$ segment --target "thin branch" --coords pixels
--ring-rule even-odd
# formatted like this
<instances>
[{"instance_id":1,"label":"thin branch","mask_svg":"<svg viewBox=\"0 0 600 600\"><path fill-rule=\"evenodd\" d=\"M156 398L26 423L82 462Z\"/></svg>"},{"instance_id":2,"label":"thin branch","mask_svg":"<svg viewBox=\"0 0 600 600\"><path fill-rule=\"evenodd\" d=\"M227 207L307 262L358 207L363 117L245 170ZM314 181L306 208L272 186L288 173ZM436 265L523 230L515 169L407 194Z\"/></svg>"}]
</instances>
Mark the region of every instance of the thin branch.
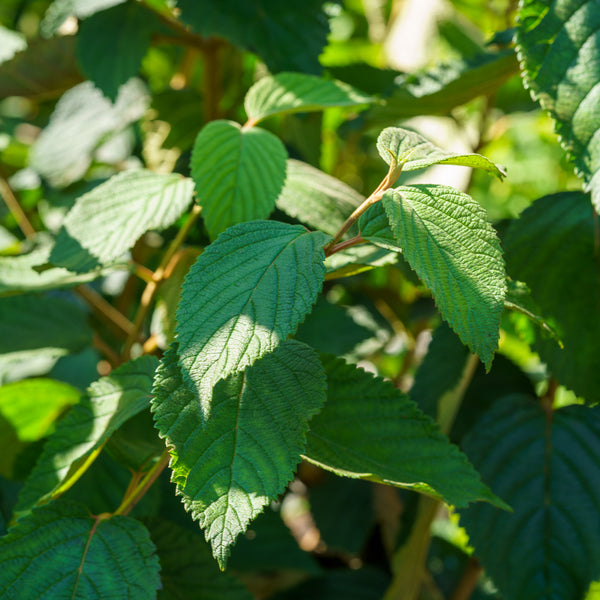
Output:
<instances>
[{"instance_id":1,"label":"thin branch","mask_svg":"<svg viewBox=\"0 0 600 600\"><path fill-rule=\"evenodd\" d=\"M327 256L330 256L336 253L357 245L359 245L367 242L360 234L350 239L340 242L334 246L328 251Z\"/></svg>"},{"instance_id":2,"label":"thin branch","mask_svg":"<svg viewBox=\"0 0 600 600\"><path fill-rule=\"evenodd\" d=\"M110 325L114 327L122 334L131 335L134 330L134 325L119 311L92 288L86 285L82 285L75 288L76 293L86 301L92 308L97 316Z\"/></svg>"},{"instance_id":3,"label":"thin branch","mask_svg":"<svg viewBox=\"0 0 600 600\"><path fill-rule=\"evenodd\" d=\"M469 600L474 592L480 577L483 570L478 560L472 557L468 562L459 581L448 600Z\"/></svg>"},{"instance_id":4,"label":"thin branch","mask_svg":"<svg viewBox=\"0 0 600 600\"><path fill-rule=\"evenodd\" d=\"M36 231L27 217L19 202L8 183L3 177L0 177L0 195L11 213L20 229L27 238L30 238L36 235Z\"/></svg>"}]
</instances>

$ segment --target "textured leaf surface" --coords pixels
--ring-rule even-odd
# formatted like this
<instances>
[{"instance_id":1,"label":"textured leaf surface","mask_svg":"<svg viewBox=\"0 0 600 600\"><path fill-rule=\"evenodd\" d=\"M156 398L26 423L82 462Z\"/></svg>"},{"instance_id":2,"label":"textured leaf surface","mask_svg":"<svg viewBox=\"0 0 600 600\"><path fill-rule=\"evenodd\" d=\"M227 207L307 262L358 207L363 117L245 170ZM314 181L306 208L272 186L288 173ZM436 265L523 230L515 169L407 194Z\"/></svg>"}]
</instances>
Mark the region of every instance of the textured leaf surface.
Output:
<instances>
[{"instance_id":1,"label":"textured leaf surface","mask_svg":"<svg viewBox=\"0 0 600 600\"><path fill-rule=\"evenodd\" d=\"M432 419L420 411L410 399L390 383L334 357L323 355L322 361L327 374L327 402L321 413L311 419L306 459L340 475L373 480L423 492L457 506L465 506L470 502L481 500L500 502L481 481L477 473L457 447L451 444Z\"/></svg>"},{"instance_id":2,"label":"textured leaf surface","mask_svg":"<svg viewBox=\"0 0 600 600\"><path fill-rule=\"evenodd\" d=\"M330 238L321 232L308 233L303 227L268 221L257 221L231 227L203 252L187 275L177 313L179 352L185 380L192 384L204 402L210 398L211 390L216 382L240 371L273 349L295 331L315 302L324 278L323 247Z\"/></svg>"},{"instance_id":3,"label":"textured leaf surface","mask_svg":"<svg viewBox=\"0 0 600 600\"><path fill-rule=\"evenodd\" d=\"M377 202L368 209L359 219L358 224L361 236L366 240L376 245L394 252L401 252L402 250L391 229L389 220L383 202Z\"/></svg>"},{"instance_id":4,"label":"textured leaf surface","mask_svg":"<svg viewBox=\"0 0 600 600\"><path fill-rule=\"evenodd\" d=\"M117 428L127 420L148 406L154 371L158 362L155 357L145 356L129 362L114 370L109 376L103 377L91 385L79 404L75 405L57 425L55 432L50 436L36 465L20 494L17 511L26 511L39 501L49 499L61 493L61 489L69 485L69 480L75 481L84 465L95 458L95 453Z\"/></svg>"},{"instance_id":5,"label":"textured leaf surface","mask_svg":"<svg viewBox=\"0 0 600 600\"><path fill-rule=\"evenodd\" d=\"M600 44L600 8L597 0L523 0L520 7L517 35L518 49L522 63L524 80L535 98L553 117L562 145L574 161L577 171L585 180L587 189L591 191L596 210L600 212L600 110L600 61L598 57L598 48Z\"/></svg>"},{"instance_id":6,"label":"textured leaf surface","mask_svg":"<svg viewBox=\"0 0 600 600\"><path fill-rule=\"evenodd\" d=\"M76 503L58 502L38 509L18 522L8 535L0 539L0 596L6 600L105 600L109 598L153 598L160 584L159 565L154 546L145 527L133 518L118 516L100 520L91 517L86 508Z\"/></svg>"},{"instance_id":7,"label":"textured leaf surface","mask_svg":"<svg viewBox=\"0 0 600 600\"><path fill-rule=\"evenodd\" d=\"M443 317L457 333L461 339L489 368L498 342L500 318L504 307L505 283L504 261L496 233L487 221L485 211L473 199L451 187L434 185L401 186L386 193L382 200L393 232L403 250L403 255L430 290Z\"/></svg>"},{"instance_id":8,"label":"textured leaf surface","mask_svg":"<svg viewBox=\"0 0 600 600\"><path fill-rule=\"evenodd\" d=\"M596 246L597 217L587 195L576 192L567 192L541 198L523 212L510 228L505 241L507 267L510 275L526 283L530 288L532 298L564 344L563 350L555 340L543 332L538 336L535 347L554 375L560 382L591 402L600 401L600 371L598 367L598 341L600 334L600 283L598 276L600 267Z\"/></svg>"},{"instance_id":9,"label":"textured leaf surface","mask_svg":"<svg viewBox=\"0 0 600 600\"><path fill-rule=\"evenodd\" d=\"M150 43L151 35L157 24L152 13L142 8L137 2L127 2L96 13L81 23L78 34L77 56L83 72L108 98L114 101L117 97L120 86L124 84L132 77L138 74L143 58Z\"/></svg>"},{"instance_id":10,"label":"textured leaf surface","mask_svg":"<svg viewBox=\"0 0 600 600\"><path fill-rule=\"evenodd\" d=\"M308 421L325 403L325 378L322 367L315 352L299 342L288 341L241 373L235 374L216 386L212 397L210 419L204 418L197 397L183 381L174 348L166 354L157 373L152 406L157 427L170 448L173 477L187 509L200 524L219 564L223 568L235 539L264 508L267 504L281 493L290 480L304 450Z\"/></svg>"},{"instance_id":11,"label":"textured leaf surface","mask_svg":"<svg viewBox=\"0 0 600 600\"><path fill-rule=\"evenodd\" d=\"M85 82L74 87L64 94L56 105L49 122L31 148L29 165L56 187L64 187L82 178L91 164L94 152L110 135L123 130L126 126L142 117L149 104L149 98L143 83L135 78L122 87L114 105L90 82Z\"/></svg>"},{"instance_id":12,"label":"textured leaf surface","mask_svg":"<svg viewBox=\"0 0 600 600\"><path fill-rule=\"evenodd\" d=\"M306 163L290 159L287 163L287 175L284 186L276 202L278 208L293 217L315 229L319 229L331 235L335 235L349 215L364 201L364 197L349 186L337 179L328 175Z\"/></svg>"},{"instance_id":13,"label":"textured leaf surface","mask_svg":"<svg viewBox=\"0 0 600 600\"><path fill-rule=\"evenodd\" d=\"M388 165L393 161L397 161L404 171L411 171L428 167L437 164L444 164L465 166L483 170L495 175L501 179L505 176L504 170L483 156L476 154L458 154L447 152L436 146L418 133L395 127L390 127L383 130L378 137L377 146L380 155Z\"/></svg>"},{"instance_id":14,"label":"textured leaf surface","mask_svg":"<svg viewBox=\"0 0 600 600\"><path fill-rule=\"evenodd\" d=\"M241 222L267 218L274 208L276 200L285 182L287 152L281 141L271 133L259 128L243 129L235 122L219 120L211 122L200 131L194 145L191 161L191 173L194 180L199 202L203 208L203 215L209 234L213 238L230 226Z\"/></svg>"},{"instance_id":15,"label":"textured leaf surface","mask_svg":"<svg viewBox=\"0 0 600 600\"><path fill-rule=\"evenodd\" d=\"M598 407L570 406L547 415L532 397L514 396L500 400L464 442L465 451L489 485L513 507L514 514L481 505L475 505L461 512L461 522L466 528L476 554L504 597L519 600L575 600L583 597L591 581L600 575L600 537L596 534L600 529L600 464L597 451L600 440L600 411Z\"/></svg>"},{"instance_id":16,"label":"textured leaf surface","mask_svg":"<svg viewBox=\"0 0 600 600\"><path fill-rule=\"evenodd\" d=\"M234 44L256 53L266 64L270 72L276 72L284 70L305 72L318 74L322 71L318 58L326 44L329 31L328 17L322 8L323 0L306 0L300 3L283 3L278 0L220 0L216 3L212 0L179 0L177 5L181 12L181 20L192 26L194 30L206 36L215 35L224 37Z\"/></svg>"},{"instance_id":17,"label":"textured leaf surface","mask_svg":"<svg viewBox=\"0 0 600 600\"><path fill-rule=\"evenodd\" d=\"M318 77L304 74L287 72L265 77L252 86L246 96L244 104L247 115L250 120L257 122L275 114L314 111L336 106L345 106L350 107L368 104L372 102L373 98L340 81L322 79Z\"/></svg>"},{"instance_id":18,"label":"textured leaf surface","mask_svg":"<svg viewBox=\"0 0 600 600\"><path fill-rule=\"evenodd\" d=\"M174 223L190 204L193 193L193 181L176 174L158 174L145 170L133 170L117 174L79 198L67 215L49 257L50 264L68 268L73 271L82 272L113 262L131 248L142 234L150 229L163 229Z\"/></svg>"}]
</instances>

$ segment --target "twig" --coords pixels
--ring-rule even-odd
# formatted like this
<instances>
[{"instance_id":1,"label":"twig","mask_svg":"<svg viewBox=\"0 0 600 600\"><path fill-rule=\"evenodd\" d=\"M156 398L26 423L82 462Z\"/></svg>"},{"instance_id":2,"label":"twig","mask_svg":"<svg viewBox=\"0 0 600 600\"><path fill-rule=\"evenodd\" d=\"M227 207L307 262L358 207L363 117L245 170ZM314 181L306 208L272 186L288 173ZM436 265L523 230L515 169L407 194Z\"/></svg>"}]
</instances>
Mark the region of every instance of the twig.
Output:
<instances>
[{"instance_id":1,"label":"twig","mask_svg":"<svg viewBox=\"0 0 600 600\"><path fill-rule=\"evenodd\" d=\"M86 301L92 308L97 316L104 320L108 324L114 326L121 334L130 335L134 332L134 325L119 311L92 288L86 285L82 285L75 289L76 293Z\"/></svg>"},{"instance_id":2,"label":"twig","mask_svg":"<svg viewBox=\"0 0 600 600\"><path fill-rule=\"evenodd\" d=\"M471 597L476 587L483 570L478 560L472 557L468 562L459 581L456 586L449 599L450 600L469 600Z\"/></svg>"},{"instance_id":3,"label":"twig","mask_svg":"<svg viewBox=\"0 0 600 600\"><path fill-rule=\"evenodd\" d=\"M19 202L6 180L2 177L0 177L0 195L11 213L20 229L27 238L30 238L36 235L36 231L28 219Z\"/></svg>"}]
</instances>

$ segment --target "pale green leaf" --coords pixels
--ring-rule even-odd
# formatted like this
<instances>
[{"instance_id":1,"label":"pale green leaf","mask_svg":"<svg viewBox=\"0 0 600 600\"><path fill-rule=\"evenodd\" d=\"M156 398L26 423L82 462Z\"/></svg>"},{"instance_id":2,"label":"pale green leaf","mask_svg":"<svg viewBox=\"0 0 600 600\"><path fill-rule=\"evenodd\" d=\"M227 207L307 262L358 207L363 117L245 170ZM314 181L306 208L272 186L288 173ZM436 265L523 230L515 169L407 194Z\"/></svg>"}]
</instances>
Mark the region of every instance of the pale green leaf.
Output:
<instances>
[{"instance_id":1,"label":"pale green leaf","mask_svg":"<svg viewBox=\"0 0 600 600\"><path fill-rule=\"evenodd\" d=\"M351 213L364 201L364 197L348 185L333 177L328 175L306 163L291 159L287 163L287 177L283 188L276 202L278 208L292 217L312 227L334 236Z\"/></svg>"},{"instance_id":2,"label":"pale green leaf","mask_svg":"<svg viewBox=\"0 0 600 600\"><path fill-rule=\"evenodd\" d=\"M54 0L48 8L40 25L42 35L49 37L55 34L62 24L71 16L75 16L82 19L109 8L126 2L128 0Z\"/></svg>"},{"instance_id":3,"label":"pale green leaf","mask_svg":"<svg viewBox=\"0 0 600 600\"><path fill-rule=\"evenodd\" d=\"M489 370L498 343L500 319L504 306L504 297L506 288L504 263L499 241L494 230L488 222L483 208L467 195L447 186L431 185L400 186L385 193L382 201L393 232L403 250L403 255L417 274L431 290L442 316L471 350L480 357Z\"/></svg>"},{"instance_id":4,"label":"pale green leaf","mask_svg":"<svg viewBox=\"0 0 600 600\"><path fill-rule=\"evenodd\" d=\"M152 379L158 361L155 357L145 356L129 362L116 369L108 376L100 378L89 387L86 394L57 425L55 432L50 436L36 465L20 493L17 511L22 512L30 510L36 503L54 498L71 485L91 463L104 442L127 420L149 406Z\"/></svg>"},{"instance_id":5,"label":"pale green leaf","mask_svg":"<svg viewBox=\"0 0 600 600\"><path fill-rule=\"evenodd\" d=\"M495 164L485 157L478 154L458 154L444 151L419 134L415 132L395 127L390 127L383 130L380 134L377 141L377 147L380 155L387 164L397 163L405 171L411 171L428 167L437 164L459 165L484 170L502 179L506 174L503 168Z\"/></svg>"},{"instance_id":6,"label":"pale green leaf","mask_svg":"<svg viewBox=\"0 0 600 600\"><path fill-rule=\"evenodd\" d=\"M81 83L68 91L61 97L52 114L49 123L43 130L31 148L29 163L31 167L56 187L65 187L83 177L92 163L93 153L109 136L119 132L143 116L149 104L149 96L143 83L137 79L132 79L120 89L118 97L114 105L90 82Z\"/></svg>"},{"instance_id":7,"label":"pale green leaf","mask_svg":"<svg viewBox=\"0 0 600 600\"><path fill-rule=\"evenodd\" d=\"M156 376L152 406L158 431L165 438L171 454L172 477L182 495L186 508L199 523L212 547L213 553L222 569L237 537L260 512L285 489L304 450L309 419L319 410L325 401L325 376L315 351L298 342L289 340L242 372L218 383L213 392L209 419L205 418L199 399L183 381L175 347L165 355Z\"/></svg>"},{"instance_id":8,"label":"pale green leaf","mask_svg":"<svg viewBox=\"0 0 600 600\"><path fill-rule=\"evenodd\" d=\"M504 597L519 600L582 599L591 581L600 577L600 478L600 463L597 450L600 443L600 408L572 405L549 414L535 398L516 394L499 400L464 440L463 448L486 482L511 505L515 512L509 513L479 503L461 512L461 524L465 526L477 557Z\"/></svg>"},{"instance_id":9,"label":"pale green leaf","mask_svg":"<svg viewBox=\"0 0 600 600\"><path fill-rule=\"evenodd\" d=\"M119 516L108 518L92 517L83 505L69 502L58 502L39 508L21 520L0 541L0 596L5 600L105 600L112 598L144 599L154 598L160 585L160 567L155 548L145 527L139 522L129 517Z\"/></svg>"},{"instance_id":10,"label":"pale green leaf","mask_svg":"<svg viewBox=\"0 0 600 600\"><path fill-rule=\"evenodd\" d=\"M259 128L244 129L232 121L216 120L206 125L197 136L191 156L191 173L194 180L199 203L203 206L203 217L211 239L230 226L242 222L267 218L275 207L275 202L285 182L287 152L281 141L271 133Z\"/></svg>"},{"instance_id":11,"label":"pale green leaf","mask_svg":"<svg viewBox=\"0 0 600 600\"><path fill-rule=\"evenodd\" d=\"M524 80L532 95L553 118L563 147L573 159L577 172L585 181L587 190L591 192L596 211L600 211L600 110L600 62L599 58L600 32L600 12L597 0L523 0L520 5L519 24L517 31L518 52L522 63Z\"/></svg>"},{"instance_id":12,"label":"pale green leaf","mask_svg":"<svg viewBox=\"0 0 600 600\"><path fill-rule=\"evenodd\" d=\"M210 399L211 391L216 382L240 371L274 349L292 333L311 309L321 288L325 272L323 247L330 238L321 232L308 233L305 227L270 221L256 221L231 227L203 252L187 275L177 313L177 329L180 359L185 380L197 391L204 403Z\"/></svg>"},{"instance_id":13,"label":"pale green leaf","mask_svg":"<svg viewBox=\"0 0 600 600\"><path fill-rule=\"evenodd\" d=\"M16 54L27 48L27 42L22 34L0 26L0 64L9 60Z\"/></svg>"},{"instance_id":14,"label":"pale green leaf","mask_svg":"<svg viewBox=\"0 0 600 600\"><path fill-rule=\"evenodd\" d=\"M391 251L368 244L364 244L351 247L328 256L325 262L327 273L325 278L326 280L350 276L382 266L395 264L398 260L398 252Z\"/></svg>"},{"instance_id":15,"label":"pale green leaf","mask_svg":"<svg viewBox=\"0 0 600 600\"><path fill-rule=\"evenodd\" d=\"M414 402L390 383L332 356L323 355L322 359L327 375L327 402L321 412L311 420L306 457L309 461L343 476L366 479L423 492L457 506L466 506L469 502L484 500L503 505L481 481L478 474L457 447L451 444L432 419L420 411Z\"/></svg>"},{"instance_id":16,"label":"pale green leaf","mask_svg":"<svg viewBox=\"0 0 600 600\"><path fill-rule=\"evenodd\" d=\"M326 80L315 76L298 73L285 72L272 76L264 77L251 87L246 96L244 105L249 121L258 122L272 115L286 113L315 111L322 110L328 107L351 107L369 104L375 100L371 97L340 81L334 80Z\"/></svg>"},{"instance_id":17,"label":"pale green leaf","mask_svg":"<svg viewBox=\"0 0 600 600\"><path fill-rule=\"evenodd\" d=\"M132 170L115 175L79 198L67 215L49 257L48 263L78 272L88 271L100 265L110 264L133 247L138 238L149 229L163 229L173 224L191 203L193 192L193 181L176 174L158 174L145 170Z\"/></svg>"}]
</instances>

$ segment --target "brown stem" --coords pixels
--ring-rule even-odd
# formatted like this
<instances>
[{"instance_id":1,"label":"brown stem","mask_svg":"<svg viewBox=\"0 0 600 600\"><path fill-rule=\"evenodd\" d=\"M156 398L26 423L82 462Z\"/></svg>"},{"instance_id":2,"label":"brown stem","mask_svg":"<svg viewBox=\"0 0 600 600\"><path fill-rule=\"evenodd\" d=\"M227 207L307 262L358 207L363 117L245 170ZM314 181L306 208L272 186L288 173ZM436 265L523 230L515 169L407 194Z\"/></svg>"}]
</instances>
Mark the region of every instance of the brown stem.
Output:
<instances>
[{"instance_id":1,"label":"brown stem","mask_svg":"<svg viewBox=\"0 0 600 600\"><path fill-rule=\"evenodd\" d=\"M121 359L118 353L113 350L105 341L96 334L95 334L93 338L93 346L101 352L109 363L110 363L111 367L115 368L121 364Z\"/></svg>"},{"instance_id":2,"label":"brown stem","mask_svg":"<svg viewBox=\"0 0 600 600\"><path fill-rule=\"evenodd\" d=\"M351 247L362 244L368 242L363 237L359 235L352 238L339 243L332 247L326 252L326 256L331 256L331 255Z\"/></svg>"},{"instance_id":3,"label":"brown stem","mask_svg":"<svg viewBox=\"0 0 600 600\"><path fill-rule=\"evenodd\" d=\"M36 231L28 219L19 202L8 183L3 177L0 177L0 195L13 216L17 224L25 236L28 238L35 236Z\"/></svg>"},{"instance_id":4,"label":"brown stem","mask_svg":"<svg viewBox=\"0 0 600 600\"><path fill-rule=\"evenodd\" d=\"M92 288L86 285L82 285L75 289L76 293L86 301L92 308L97 316L118 331L119 334L131 335L134 330L134 325L119 311Z\"/></svg>"},{"instance_id":5,"label":"brown stem","mask_svg":"<svg viewBox=\"0 0 600 600\"><path fill-rule=\"evenodd\" d=\"M482 572L482 568L479 562L476 558L470 558L460 579L448 600L469 600L474 592Z\"/></svg>"},{"instance_id":6,"label":"brown stem","mask_svg":"<svg viewBox=\"0 0 600 600\"><path fill-rule=\"evenodd\" d=\"M152 12L157 15L161 22L178 35L174 39L163 35L157 38L158 40L163 39L167 39L172 42L179 41L188 45L202 49L206 46L206 41L201 35L193 33L192 31L176 18L156 10L150 5L144 3L145 7Z\"/></svg>"}]
</instances>

